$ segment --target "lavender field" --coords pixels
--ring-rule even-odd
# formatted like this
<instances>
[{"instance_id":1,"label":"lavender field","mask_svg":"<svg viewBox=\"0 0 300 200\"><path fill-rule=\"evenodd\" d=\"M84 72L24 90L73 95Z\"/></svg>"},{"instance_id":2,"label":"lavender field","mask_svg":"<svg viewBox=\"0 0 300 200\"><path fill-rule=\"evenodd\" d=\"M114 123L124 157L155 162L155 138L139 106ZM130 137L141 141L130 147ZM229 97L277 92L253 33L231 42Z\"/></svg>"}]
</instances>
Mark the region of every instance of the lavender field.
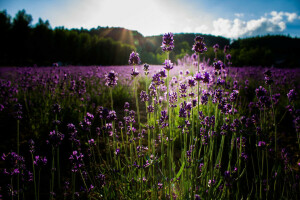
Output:
<instances>
[{"instance_id":1,"label":"lavender field","mask_svg":"<svg viewBox=\"0 0 300 200\"><path fill-rule=\"evenodd\" d=\"M197 36L192 47L194 54L177 61L177 66L169 58L169 54L174 48L173 34L169 33L162 37L162 50L166 58L162 65L149 65L142 62L136 52L129 54L129 66L67 66L37 67L0 67L0 141L0 188L0 199L169 199L300 199L300 112L299 108L300 76L300 68L289 69L254 67L232 68L229 46L219 50L219 45L214 46L216 57L211 67L205 58L206 48L205 39ZM217 57L217 52L222 53L223 57Z\"/></svg>"}]
</instances>

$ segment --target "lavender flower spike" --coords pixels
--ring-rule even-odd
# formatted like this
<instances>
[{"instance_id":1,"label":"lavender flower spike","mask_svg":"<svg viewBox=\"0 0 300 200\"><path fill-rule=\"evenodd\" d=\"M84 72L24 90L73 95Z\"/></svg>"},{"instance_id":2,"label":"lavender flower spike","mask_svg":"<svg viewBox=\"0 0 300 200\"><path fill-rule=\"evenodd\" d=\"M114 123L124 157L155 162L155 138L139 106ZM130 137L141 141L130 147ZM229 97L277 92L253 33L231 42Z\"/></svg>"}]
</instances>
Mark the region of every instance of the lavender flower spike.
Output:
<instances>
[{"instance_id":1,"label":"lavender flower spike","mask_svg":"<svg viewBox=\"0 0 300 200\"><path fill-rule=\"evenodd\" d=\"M163 64L165 65L164 68L165 69L168 71L172 69L173 69L173 63L169 60L165 60L165 62Z\"/></svg>"},{"instance_id":2,"label":"lavender flower spike","mask_svg":"<svg viewBox=\"0 0 300 200\"><path fill-rule=\"evenodd\" d=\"M167 52L172 51L174 48L174 43L173 34L171 33L167 33L163 35L163 40L161 48L162 48L162 51Z\"/></svg>"},{"instance_id":3,"label":"lavender flower spike","mask_svg":"<svg viewBox=\"0 0 300 200\"><path fill-rule=\"evenodd\" d=\"M105 85L111 87L115 86L116 84L117 86L118 74L116 73L112 70L110 72L105 74L105 78L106 80Z\"/></svg>"},{"instance_id":4,"label":"lavender flower spike","mask_svg":"<svg viewBox=\"0 0 300 200\"><path fill-rule=\"evenodd\" d=\"M141 61L138 53L133 51L130 55L129 57L129 61L128 61L130 65L137 65L141 63Z\"/></svg>"}]
</instances>

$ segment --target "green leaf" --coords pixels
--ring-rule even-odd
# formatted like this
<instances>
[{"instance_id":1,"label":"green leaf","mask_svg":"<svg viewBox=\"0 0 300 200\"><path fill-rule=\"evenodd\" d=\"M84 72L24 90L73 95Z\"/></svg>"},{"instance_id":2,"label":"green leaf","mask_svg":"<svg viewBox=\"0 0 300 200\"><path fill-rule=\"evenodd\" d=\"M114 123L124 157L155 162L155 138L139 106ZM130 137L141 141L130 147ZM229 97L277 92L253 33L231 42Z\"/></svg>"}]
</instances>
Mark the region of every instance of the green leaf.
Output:
<instances>
[{"instance_id":1,"label":"green leaf","mask_svg":"<svg viewBox=\"0 0 300 200\"><path fill-rule=\"evenodd\" d=\"M183 171L184 169L185 163L184 161L179 171L176 176L176 179L178 179Z\"/></svg>"}]
</instances>

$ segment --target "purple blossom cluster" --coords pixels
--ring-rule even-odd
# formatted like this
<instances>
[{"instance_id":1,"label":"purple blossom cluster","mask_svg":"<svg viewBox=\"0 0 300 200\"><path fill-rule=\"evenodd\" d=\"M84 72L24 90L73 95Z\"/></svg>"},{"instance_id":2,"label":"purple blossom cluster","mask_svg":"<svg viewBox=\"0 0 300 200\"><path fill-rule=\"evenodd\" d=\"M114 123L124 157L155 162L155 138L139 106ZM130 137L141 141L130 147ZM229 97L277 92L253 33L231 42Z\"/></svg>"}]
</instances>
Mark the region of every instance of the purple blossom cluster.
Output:
<instances>
[{"instance_id":1,"label":"purple blossom cluster","mask_svg":"<svg viewBox=\"0 0 300 200\"><path fill-rule=\"evenodd\" d=\"M163 35L163 39L161 47L163 52L169 52L173 50L174 48L174 38L173 40L174 35L171 33L167 33Z\"/></svg>"}]
</instances>

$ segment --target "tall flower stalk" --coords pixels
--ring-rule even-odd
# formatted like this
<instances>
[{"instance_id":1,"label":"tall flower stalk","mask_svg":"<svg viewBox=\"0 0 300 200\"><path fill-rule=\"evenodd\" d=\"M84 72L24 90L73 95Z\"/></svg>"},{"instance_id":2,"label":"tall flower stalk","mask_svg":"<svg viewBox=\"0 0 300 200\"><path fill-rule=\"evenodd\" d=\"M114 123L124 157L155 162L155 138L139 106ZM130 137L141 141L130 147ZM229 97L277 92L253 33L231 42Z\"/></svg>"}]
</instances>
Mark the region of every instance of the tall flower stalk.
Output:
<instances>
[{"instance_id":1,"label":"tall flower stalk","mask_svg":"<svg viewBox=\"0 0 300 200\"><path fill-rule=\"evenodd\" d=\"M141 131L140 117L139 108L138 98L137 89L137 78L136 78L139 74L138 70L136 69L135 65L139 65L141 62L139 55L139 54L133 51L130 55L129 57L129 61L128 61L130 65L133 65L133 67L131 75L134 80L134 90L136 102L136 106L138 117L138 123L139 129L139 133L141 133Z\"/></svg>"},{"instance_id":2,"label":"tall flower stalk","mask_svg":"<svg viewBox=\"0 0 300 200\"><path fill-rule=\"evenodd\" d=\"M169 195L171 196L171 187L172 167L172 162L171 143L171 119L169 103L170 93L169 85L170 78L169 80L170 75L169 72L172 68L173 70L173 62L172 64L169 58L169 54L174 48L174 37L172 33L165 33L163 37L162 45L161 47L163 52L166 52L166 59L164 63L164 67L167 71L167 79L166 83L167 87L167 108L168 124L169 128L168 135L168 150L167 148L169 163L168 161L169 167L169 178L168 176L169 182ZM163 146L163 142L162 140L162 144Z\"/></svg>"}]
</instances>

